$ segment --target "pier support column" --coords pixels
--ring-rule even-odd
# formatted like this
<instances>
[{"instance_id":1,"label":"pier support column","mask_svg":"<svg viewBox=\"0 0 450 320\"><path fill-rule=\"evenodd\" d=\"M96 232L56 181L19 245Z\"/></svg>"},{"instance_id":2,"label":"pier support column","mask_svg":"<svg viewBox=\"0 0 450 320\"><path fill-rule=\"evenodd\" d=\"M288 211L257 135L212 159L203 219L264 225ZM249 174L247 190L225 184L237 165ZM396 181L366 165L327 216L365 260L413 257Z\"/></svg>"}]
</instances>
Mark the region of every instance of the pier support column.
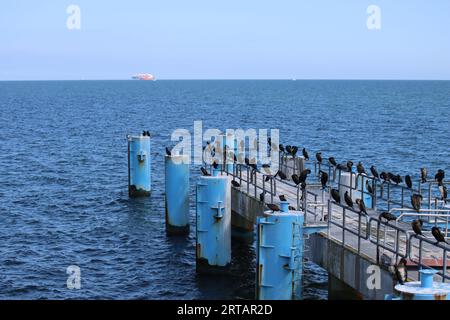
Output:
<instances>
[{"instance_id":1,"label":"pier support column","mask_svg":"<svg viewBox=\"0 0 450 320\"><path fill-rule=\"evenodd\" d=\"M151 191L151 158L150 137L141 135L139 136L128 136L128 183L129 195L130 197L149 196Z\"/></svg>"},{"instance_id":2,"label":"pier support column","mask_svg":"<svg viewBox=\"0 0 450 320\"><path fill-rule=\"evenodd\" d=\"M362 295L342 281L328 272L328 300L363 300Z\"/></svg>"},{"instance_id":3,"label":"pier support column","mask_svg":"<svg viewBox=\"0 0 450 320\"><path fill-rule=\"evenodd\" d=\"M175 155L169 156L165 155L165 210L166 230L168 234L185 234L189 233L189 158L185 155Z\"/></svg>"},{"instance_id":4,"label":"pier support column","mask_svg":"<svg viewBox=\"0 0 450 320\"><path fill-rule=\"evenodd\" d=\"M273 213L269 211L265 211L265 216L258 218L257 264L256 295L257 299L264 300L283 300L300 299L302 290L303 244L303 223L304 217L302 212L285 210L288 212L279 212ZM285 202L281 207L286 208Z\"/></svg>"},{"instance_id":5,"label":"pier support column","mask_svg":"<svg viewBox=\"0 0 450 320\"><path fill-rule=\"evenodd\" d=\"M197 214L196 233L197 237L196 252L197 272L202 273L219 273L227 269L231 262L231 179L226 176L216 175L218 176L201 176L197 184L197 195L196 199L197 209Z\"/></svg>"}]
</instances>

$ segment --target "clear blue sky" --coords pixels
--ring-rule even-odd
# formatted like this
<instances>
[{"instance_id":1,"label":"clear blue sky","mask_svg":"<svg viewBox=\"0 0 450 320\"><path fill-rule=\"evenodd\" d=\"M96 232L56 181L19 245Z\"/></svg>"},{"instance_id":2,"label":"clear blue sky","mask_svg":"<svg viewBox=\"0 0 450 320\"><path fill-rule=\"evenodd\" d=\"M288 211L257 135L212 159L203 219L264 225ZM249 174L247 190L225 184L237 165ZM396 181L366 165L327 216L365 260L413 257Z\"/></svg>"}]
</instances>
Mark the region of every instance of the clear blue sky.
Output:
<instances>
[{"instance_id":1,"label":"clear blue sky","mask_svg":"<svg viewBox=\"0 0 450 320\"><path fill-rule=\"evenodd\" d=\"M13 0L0 3L0 80L45 79L128 79L132 73L143 72L153 73L160 79L265 79L274 78L321 79L450 79L450 0L281 0L131 0L127 1L111 0ZM66 8L71 4L77 4L81 9L81 30L69 31L66 26L67 15ZM368 30L366 24L367 16L366 9L373 3L381 8L381 30Z\"/></svg>"}]
</instances>

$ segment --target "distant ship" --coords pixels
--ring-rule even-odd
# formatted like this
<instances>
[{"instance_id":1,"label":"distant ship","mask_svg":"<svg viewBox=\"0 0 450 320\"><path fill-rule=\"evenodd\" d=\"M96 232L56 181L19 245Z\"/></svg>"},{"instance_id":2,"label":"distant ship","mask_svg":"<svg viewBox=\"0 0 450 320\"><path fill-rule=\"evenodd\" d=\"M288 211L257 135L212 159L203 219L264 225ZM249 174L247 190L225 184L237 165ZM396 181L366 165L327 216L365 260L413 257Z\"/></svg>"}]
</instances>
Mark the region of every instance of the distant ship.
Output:
<instances>
[{"instance_id":1,"label":"distant ship","mask_svg":"<svg viewBox=\"0 0 450 320\"><path fill-rule=\"evenodd\" d=\"M155 78L152 74L144 73L140 73L132 76L132 79L137 80L141 80L150 81L155 80Z\"/></svg>"}]
</instances>

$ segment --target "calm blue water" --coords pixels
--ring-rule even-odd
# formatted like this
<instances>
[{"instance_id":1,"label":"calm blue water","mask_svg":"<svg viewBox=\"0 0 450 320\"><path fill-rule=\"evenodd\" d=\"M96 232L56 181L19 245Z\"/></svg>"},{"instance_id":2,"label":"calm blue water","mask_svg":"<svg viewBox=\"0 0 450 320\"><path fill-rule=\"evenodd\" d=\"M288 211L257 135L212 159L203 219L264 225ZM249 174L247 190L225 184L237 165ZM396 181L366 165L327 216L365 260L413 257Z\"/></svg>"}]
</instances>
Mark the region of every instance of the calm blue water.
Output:
<instances>
[{"instance_id":1,"label":"calm blue water","mask_svg":"<svg viewBox=\"0 0 450 320\"><path fill-rule=\"evenodd\" d=\"M311 154L320 149L325 157L332 155L339 160L362 160L367 168L374 163L379 169L418 176L420 166L426 166L432 174L440 167L450 173L450 82L354 81L169 81L146 82L119 81L98 82L0 82L0 298L95 298L152 299L253 298L255 253L252 244L233 243L233 275L221 278L198 277L195 272L195 241L193 229L188 239L167 238L165 234L163 192L163 152L173 130L179 128L193 129L193 120L204 120L204 128L279 128L283 142L307 147ZM126 134L139 132L145 128L153 132L153 193L150 199L129 200L127 192ZM327 276L322 270L307 264L305 298L327 298ZM70 265L81 266L82 290L67 290L65 269ZM195 208L191 202L191 215L193 224ZM193 167L192 186L198 170Z\"/></svg>"}]
</instances>

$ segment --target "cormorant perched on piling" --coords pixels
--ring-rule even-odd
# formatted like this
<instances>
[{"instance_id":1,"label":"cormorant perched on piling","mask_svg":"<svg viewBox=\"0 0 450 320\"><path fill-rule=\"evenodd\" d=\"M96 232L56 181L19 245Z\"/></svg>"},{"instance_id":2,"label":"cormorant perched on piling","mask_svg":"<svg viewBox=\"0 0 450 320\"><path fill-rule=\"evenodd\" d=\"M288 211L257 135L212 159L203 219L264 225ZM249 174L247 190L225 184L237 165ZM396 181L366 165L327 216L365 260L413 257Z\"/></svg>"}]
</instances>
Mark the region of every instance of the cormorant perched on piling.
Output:
<instances>
[{"instance_id":1,"label":"cormorant perched on piling","mask_svg":"<svg viewBox=\"0 0 450 320\"><path fill-rule=\"evenodd\" d=\"M287 178L287 176L280 170L279 169L275 176L276 178L277 174L279 176L281 180L286 180Z\"/></svg>"},{"instance_id":2,"label":"cormorant perched on piling","mask_svg":"<svg viewBox=\"0 0 450 320\"><path fill-rule=\"evenodd\" d=\"M422 230L423 221L419 219L417 220L415 220L411 223L413 231L414 231L416 235L422 235L423 237Z\"/></svg>"},{"instance_id":3,"label":"cormorant perched on piling","mask_svg":"<svg viewBox=\"0 0 450 320\"><path fill-rule=\"evenodd\" d=\"M201 167L200 169L203 176L210 176L210 175L204 167Z\"/></svg>"},{"instance_id":4,"label":"cormorant perched on piling","mask_svg":"<svg viewBox=\"0 0 450 320\"><path fill-rule=\"evenodd\" d=\"M303 170L300 174L299 179L300 183L306 182L307 177L311 172L311 170L310 169L307 169Z\"/></svg>"},{"instance_id":5,"label":"cormorant perched on piling","mask_svg":"<svg viewBox=\"0 0 450 320\"><path fill-rule=\"evenodd\" d=\"M400 175L396 175L389 172L388 171L388 175L389 175L391 180L398 185L398 184L402 182L402 177Z\"/></svg>"},{"instance_id":6,"label":"cormorant perched on piling","mask_svg":"<svg viewBox=\"0 0 450 320\"><path fill-rule=\"evenodd\" d=\"M348 171L348 169L347 164L341 163L339 164L337 164L336 168L339 170L346 172Z\"/></svg>"},{"instance_id":7,"label":"cormorant perched on piling","mask_svg":"<svg viewBox=\"0 0 450 320\"><path fill-rule=\"evenodd\" d=\"M350 196L347 190L344 195L344 199L346 203L349 207L353 208L353 201Z\"/></svg>"},{"instance_id":8,"label":"cormorant perched on piling","mask_svg":"<svg viewBox=\"0 0 450 320\"><path fill-rule=\"evenodd\" d=\"M317 152L316 154L316 158L319 163L322 163L322 156L321 152Z\"/></svg>"},{"instance_id":9,"label":"cormorant perched on piling","mask_svg":"<svg viewBox=\"0 0 450 320\"><path fill-rule=\"evenodd\" d=\"M328 174L325 172L321 170L319 172L320 174L320 178L323 191L326 188L328 180Z\"/></svg>"},{"instance_id":10,"label":"cormorant perched on piling","mask_svg":"<svg viewBox=\"0 0 450 320\"><path fill-rule=\"evenodd\" d=\"M370 170L374 178L375 177L377 179L379 179L379 175L375 167L375 166L372 165L370 168Z\"/></svg>"},{"instance_id":11,"label":"cormorant perched on piling","mask_svg":"<svg viewBox=\"0 0 450 320\"><path fill-rule=\"evenodd\" d=\"M367 215L367 212L365 204L363 200L364 199L356 199L356 203L357 203L361 214L362 213L363 213Z\"/></svg>"},{"instance_id":12,"label":"cormorant perched on piling","mask_svg":"<svg viewBox=\"0 0 450 320\"><path fill-rule=\"evenodd\" d=\"M291 149L291 153L294 158L295 158L298 151L298 147L296 146L292 146Z\"/></svg>"},{"instance_id":13,"label":"cormorant perched on piling","mask_svg":"<svg viewBox=\"0 0 450 320\"><path fill-rule=\"evenodd\" d=\"M306 159L304 160L309 160L309 156L308 153L304 147L302 151L303 157Z\"/></svg>"},{"instance_id":14,"label":"cormorant perched on piling","mask_svg":"<svg viewBox=\"0 0 450 320\"><path fill-rule=\"evenodd\" d=\"M444 201L445 205L447 202L447 198L448 196L447 191L447 187L443 184L442 180L440 183L439 181L438 187L439 185L439 190L441 194L441 200Z\"/></svg>"},{"instance_id":15,"label":"cormorant perched on piling","mask_svg":"<svg viewBox=\"0 0 450 320\"><path fill-rule=\"evenodd\" d=\"M439 182L442 182L444 180L445 174L444 170L440 169L439 169L435 176L435 180Z\"/></svg>"},{"instance_id":16,"label":"cormorant perched on piling","mask_svg":"<svg viewBox=\"0 0 450 320\"><path fill-rule=\"evenodd\" d=\"M436 245L437 244L441 242L445 242L444 243L448 244L446 240L439 227L435 226L433 228L432 226L431 232L434 237L437 241Z\"/></svg>"},{"instance_id":17,"label":"cormorant perched on piling","mask_svg":"<svg viewBox=\"0 0 450 320\"><path fill-rule=\"evenodd\" d=\"M359 161L357 165L357 170L358 174L365 174L365 169L361 162Z\"/></svg>"},{"instance_id":18,"label":"cormorant perched on piling","mask_svg":"<svg viewBox=\"0 0 450 320\"><path fill-rule=\"evenodd\" d=\"M423 196L419 194L413 194L411 197L411 203L413 208L418 212L420 211L421 205L421 201L423 198Z\"/></svg>"},{"instance_id":19,"label":"cormorant perched on piling","mask_svg":"<svg viewBox=\"0 0 450 320\"><path fill-rule=\"evenodd\" d=\"M424 166L422 169L421 167L421 183L425 183L427 180L427 170Z\"/></svg>"},{"instance_id":20,"label":"cormorant perched on piling","mask_svg":"<svg viewBox=\"0 0 450 320\"><path fill-rule=\"evenodd\" d=\"M215 161L213 161L212 165L214 169L218 169L218 165L219 166L217 162Z\"/></svg>"},{"instance_id":21,"label":"cormorant perched on piling","mask_svg":"<svg viewBox=\"0 0 450 320\"><path fill-rule=\"evenodd\" d=\"M287 201L286 197L284 196L286 195L279 195L279 197L280 201L284 201L283 202Z\"/></svg>"},{"instance_id":22,"label":"cormorant perched on piling","mask_svg":"<svg viewBox=\"0 0 450 320\"><path fill-rule=\"evenodd\" d=\"M283 144L279 144L279 151L283 153L285 152L285 148L284 148Z\"/></svg>"},{"instance_id":23,"label":"cormorant perched on piling","mask_svg":"<svg viewBox=\"0 0 450 320\"><path fill-rule=\"evenodd\" d=\"M146 136L150 137L151 136L149 131L146 131Z\"/></svg>"},{"instance_id":24,"label":"cormorant perched on piling","mask_svg":"<svg viewBox=\"0 0 450 320\"><path fill-rule=\"evenodd\" d=\"M328 159L332 166L333 165L335 168L337 165L337 163L334 157L329 157L329 159Z\"/></svg>"},{"instance_id":25,"label":"cormorant perched on piling","mask_svg":"<svg viewBox=\"0 0 450 320\"><path fill-rule=\"evenodd\" d=\"M142 132L142 136L146 136L146 131L145 130Z\"/></svg>"},{"instance_id":26,"label":"cormorant perched on piling","mask_svg":"<svg viewBox=\"0 0 450 320\"><path fill-rule=\"evenodd\" d=\"M405 182L408 188L411 189L412 189L412 180L410 176L411 175L406 175L405 178Z\"/></svg>"},{"instance_id":27,"label":"cormorant perched on piling","mask_svg":"<svg viewBox=\"0 0 450 320\"><path fill-rule=\"evenodd\" d=\"M405 258L401 258L401 259L397 265L395 265L395 275L397 280L399 284L403 285L407 280L408 277L407 272L406 263L407 263Z\"/></svg>"},{"instance_id":28,"label":"cormorant perched on piling","mask_svg":"<svg viewBox=\"0 0 450 320\"><path fill-rule=\"evenodd\" d=\"M384 219L387 221L387 222L396 220L397 218L396 216L388 212L385 212L381 213L379 217L381 219L379 220Z\"/></svg>"},{"instance_id":29,"label":"cormorant perched on piling","mask_svg":"<svg viewBox=\"0 0 450 320\"><path fill-rule=\"evenodd\" d=\"M266 204L267 207L274 212L279 211L280 211L279 205L278 207L276 204Z\"/></svg>"},{"instance_id":30,"label":"cormorant perched on piling","mask_svg":"<svg viewBox=\"0 0 450 320\"><path fill-rule=\"evenodd\" d=\"M236 187L237 188L241 187L240 186L240 185L237 181L233 180L231 182L232 186Z\"/></svg>"},{"instance_id":31,"label":"cormorant perched on piling","mask_svg":"<svg viewBox=\"0 0 450 320\"><path fill-rule=\"evenodd\" d=\"M368 192L368 193L373 194L374 194L374 191L371 185L367 179L366 182L366 188Z\"/></svg>"},{"instance_id":32,"label":"cormorant perched on piling","mask_svg":"<svg viewBox=\"0 0 450 320\"><path fill-rule=\"evenodd\" d=\"M166 155L170 157L172 155L171 152L168 147L165 148L166 154Z\"/></svg>"},{"instance_id":33,"label":"cormorant perched on piling","mask_svg":"<svg viewBox=\"0 0 450 320\"><path fill-rule=\"evenodd\" d=\"M335 202L340 203L341 198L338 190L336 189L331 189L330 193L331 195L331 196Z\"/></svg>"}]
</instances>

